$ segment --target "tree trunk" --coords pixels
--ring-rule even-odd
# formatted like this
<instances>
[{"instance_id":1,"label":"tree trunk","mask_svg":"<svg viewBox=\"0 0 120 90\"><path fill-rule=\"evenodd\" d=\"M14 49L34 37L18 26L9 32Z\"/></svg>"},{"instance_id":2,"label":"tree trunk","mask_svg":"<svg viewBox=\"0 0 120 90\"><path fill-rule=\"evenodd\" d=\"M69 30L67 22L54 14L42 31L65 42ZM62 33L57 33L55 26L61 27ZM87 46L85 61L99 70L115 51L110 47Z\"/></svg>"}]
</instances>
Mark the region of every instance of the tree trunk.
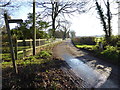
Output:
<instances>
[{"instance_id":1,"label":"tree trunk","mask_svg":"<svg viewBox=\"0 0 120 90\"><path fill-rule=\"evenodd\" d=\"M55 37L55 19L53 19L52 22L52 28L53 32L52 30L52 36Z\"/></svg>"},{"instance_id":2,"label":"tree trunk","mask_svg":"<svg viewBox=\"0 0 120 90\"><path fill-rule=\"evenodd\" d=\"M63 32L63 40L65 40L66 39L67 29Z\"/></svg>"},{"instance_id":3,"label":"tree trunk","mask_svg":"<svg viewBox=\"0 0 120 90\"><path fill-rule=\"evenodd\" d=\"M107 10L108 22L108 33L109 35L107 36L111 37L111 20L110 9L110 5L108 1L107 4Z\"/></svg>"},{"instance_id":4,"label":"tree trunk","mask_svg":"<svg viewBox=\"0 0 120 90\"><path fill-rule=\"evenodd\" d=\"M107 30L107 25L105 21L105 17L102 10L101 6L99 5L97 1L96 2L96 7L97 7L100 18L103 25L103 27L105 34L105 38L108 45L109 41L109 36L111 33L110 34L108 28ZM109 19L111 18L108 18L108 23L109 23L108 27L110 24L110 20ZM108 12L107 13L107 17L109 14L109 9L107 7Z\"/></svg>"}]
</instances>

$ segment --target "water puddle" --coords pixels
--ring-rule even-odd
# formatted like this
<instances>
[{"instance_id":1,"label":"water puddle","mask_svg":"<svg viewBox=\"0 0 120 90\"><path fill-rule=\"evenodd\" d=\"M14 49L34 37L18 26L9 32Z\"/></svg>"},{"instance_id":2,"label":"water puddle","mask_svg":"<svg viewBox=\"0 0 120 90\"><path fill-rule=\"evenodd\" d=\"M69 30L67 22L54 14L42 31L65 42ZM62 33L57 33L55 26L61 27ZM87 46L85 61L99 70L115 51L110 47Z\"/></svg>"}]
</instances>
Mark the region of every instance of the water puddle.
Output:
<instances>
[{"instance_id":1,"label":"water puddle","mask_svg":"<svg viewBox=\"0 0 120 90\"><path fill-rule=\"evenodd\" d=\"M92 64L83 62L82 60L77 59L72 56L68 54L65 54L61 56L64 58L64 59L68 64L71 68L71 70L73 70L75 74L81 78L89 84L87 87L87 88L91 88L92 87L96 88L100 87L103 83L105 83L107 79L111 73L111 70L113 70L109 67L107 67L103 68L105 67L101 65L97 65L94 69L89 65L91 65L95 66ZM110 80L109 82L113 84Z\"/></svg>"}]
</instances>

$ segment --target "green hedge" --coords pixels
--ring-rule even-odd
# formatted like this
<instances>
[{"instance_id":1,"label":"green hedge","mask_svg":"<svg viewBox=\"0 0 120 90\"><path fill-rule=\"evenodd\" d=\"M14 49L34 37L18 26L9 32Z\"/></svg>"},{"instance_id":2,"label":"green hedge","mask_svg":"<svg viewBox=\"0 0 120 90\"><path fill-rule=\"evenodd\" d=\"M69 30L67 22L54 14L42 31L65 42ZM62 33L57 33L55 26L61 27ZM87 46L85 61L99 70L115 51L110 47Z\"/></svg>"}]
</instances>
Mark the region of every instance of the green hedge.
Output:
<instances>
[{"instance_id":1,"label":"green hedge","mask_svg":"<svg viewBox=\"0 0 120 90\"><path fill-rule=\"evenodd\" d=\"M80 44L78 45L82 44L91 45L95 45L96 44L95 39L95 37L76 37L78 38L74 38L73 41L75 44Z\"/></svg>"}]
</instances>

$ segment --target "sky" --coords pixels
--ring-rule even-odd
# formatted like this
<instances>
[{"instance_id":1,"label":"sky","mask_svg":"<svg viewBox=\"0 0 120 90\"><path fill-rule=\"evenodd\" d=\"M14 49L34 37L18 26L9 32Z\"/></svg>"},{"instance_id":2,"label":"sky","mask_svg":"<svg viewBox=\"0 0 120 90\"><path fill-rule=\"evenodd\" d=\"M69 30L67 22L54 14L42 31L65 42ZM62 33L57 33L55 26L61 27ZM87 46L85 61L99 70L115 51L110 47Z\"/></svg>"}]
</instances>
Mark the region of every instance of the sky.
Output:
<instances>
[{"instance_id":1,"label":"sky","mask_svg":"<svg viewBox=\"0 0 120 90\"><path fill-rule=\"evenodd\" d=\"M103 27L101 23L100 19L97 18L97 15L91 15L91 13L87 13L87 15L85 12L84 14L77 16L73 18L72 18L71 22L72 20L72 24L71 29L76 31L76 35L79 36L90 36L93 35L91 36L98 35L104 35ZM115 36L118 32L118 18L116 15L114 18L113 16L112 23L112 30L113 28L112 32Z\"/></svg>"},{"instance_id":2,"label":"sky","mask_svg":"<svg viewBox=\"0 0 120 90\"><path fill-rule=\"evenodd\" d=\"M75 17L71 19L72 24L73 23L71 27L71 29L75 30L76 31L76 35L79 36L92 36L99 35L97 36L101 35L105 35L104 34L103 28L101 22L99 18L99 16L96 10L95 9L94 7L93 9L91 9L88 13L84 13L80 15L76 15ZM112 18L112 22L111 20L112 26L112 33L115 35L119 34L118 33L118 15L113 15ZM117 10L118 4L114 2L115 3L111 4L111 12L114 14L118 13L118 8ZM104 12L105 10L105 6L101 6L104 8ZM110 0L111 2L114 0ZM101 3L104 5L103 2Z\"/></svg>"},{"instance_id":3,"label":"sky","mask_svg":"<svg viewBox=\"0 0 120 90\"><path fill-rule=\"evenodd\" d=\"M72 24L71 23L70 29L75 31L76 32L76 36L89 36L100 35L104 35L103 28L100 22L100 20L96 10L95 9L94 7L93 9L88 12L89 13L77 14L73 14L75 15L70 17L72 18L67 18ZM20 18L18 19L23 19L23 20L27 19L27 13L31 12L32 14L32 8L24 5L22 6L21 6L19 10L15 11L13 15L10 16L14 19ZM112 21L112 31L114 35L118 34L118 16L116 15L117 16L113 16ZM118 12L117 11L116 6L117 8L117 4L113 4L115 5L111 5L112 7L111 11L114 13ZM10 24L10 28L13 28L18 25L14 24ZM38 9L37 10L38 12Z\"/></svg>"}]
</instances>

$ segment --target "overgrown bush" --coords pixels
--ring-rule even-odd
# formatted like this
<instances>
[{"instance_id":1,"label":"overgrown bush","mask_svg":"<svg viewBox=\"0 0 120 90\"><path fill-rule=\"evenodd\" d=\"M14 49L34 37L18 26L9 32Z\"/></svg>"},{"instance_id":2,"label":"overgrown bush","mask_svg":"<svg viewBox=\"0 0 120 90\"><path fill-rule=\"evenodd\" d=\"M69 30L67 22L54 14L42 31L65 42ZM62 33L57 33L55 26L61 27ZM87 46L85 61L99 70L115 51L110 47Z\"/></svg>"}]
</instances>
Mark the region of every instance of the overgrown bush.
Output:
<instances>
[{"instance_id":1,"label":"overgrown bush","mask_svg":"<svg viewBox=\"0 0 120 90\"><path fill-rule=\"evenodd\" d=\"M116 62L120 56L119 57L120 52L117 48L117 47L110 46L106 46L106 50L102 51L101 54L106 58L111 60L115 60L112 62Z\"/></svg>"},{"instance_id":2,"label":"overgrown bush","mask_svg":"<svg viewBox=\"0 0 120 90\"><path fill-rule=\"evenodd\" d=\"M116 46L120 40L120 38L117 34L116 36L111 36L109 44L112 46Z\"/></svg>"},{"instance_id":3,"label":"overgrown bush","mask_svg":"<svg viewBox=\"0 0 120 90\"><path fill-rule=\"evenodd\" d=\"M120 41L117 42L117 47L119 47L120 49Z\"/></svg>"},{"instance_id":4,"label":"overgrown bush","mask_svg":"<svg viewBox=\"0 0 120 90\"><path fill-rule=\"evenodd\" d=\"M117 47L115 46L120 47L120 36L118 35L114 36L112 36L109 38L109 42L108 44L105 38L105 37L96 38L95 40L97 45L99 45L99 43L100 41L103 45L104 51L106 48L105 47L109 45L110 46L112 46Z\"/></svg>"},{"instance_id":5,"label":"overgrown bush","mask_svg":"<svg viewBox=\"0 0 120 90\"><path fill-rule=\"evenodd\" d=\"M76 38L72 40L73 42L76 46L76 47L81 48L86 50L91 51L95 54L93 55L96 55L100 57L104 57L104 59L109 60L111 62L116 64L119 63L120 57L120 36L112 36L109 42L109 43L108 45L105 39L105 37L82 37ZM103 49L99 49L99 43L100 41L103 45Z\"/></svg>"}]
</instances>

